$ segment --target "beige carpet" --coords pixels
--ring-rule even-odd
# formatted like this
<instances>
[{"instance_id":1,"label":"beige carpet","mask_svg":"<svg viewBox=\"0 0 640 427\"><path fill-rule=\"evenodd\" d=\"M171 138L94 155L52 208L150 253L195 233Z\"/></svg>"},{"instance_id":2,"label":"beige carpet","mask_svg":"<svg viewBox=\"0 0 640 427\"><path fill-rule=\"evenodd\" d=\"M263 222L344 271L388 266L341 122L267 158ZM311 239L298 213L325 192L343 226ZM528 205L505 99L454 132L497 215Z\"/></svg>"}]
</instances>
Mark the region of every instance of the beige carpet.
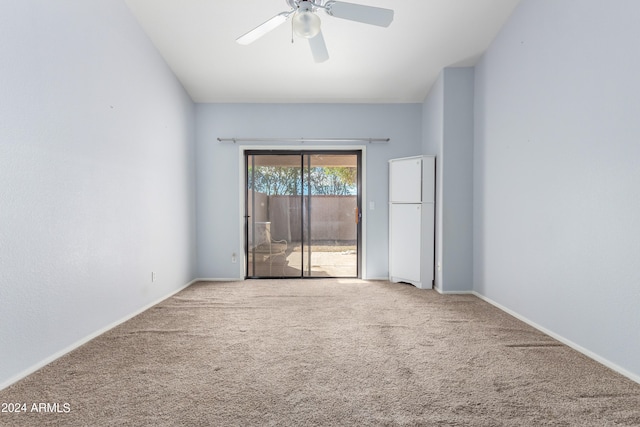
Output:
<instances>
[{"instance_id":1,"label":"beige carpet","mask_svg":"<svg viewBox=\"0 0 640 427\"><path fill-rule=\"evenodd\" d=\"M428 426L640 426L640 386L570 349L471 295L444 296L407 285L365 281L320 279L196 284L1 392L0 402L28 403L28 413L0 414L0 426L293 426L318 425L347 426L423 425ZM59 403L58 412L30 412L33 403Z\"/></svg>"}]
</instances>

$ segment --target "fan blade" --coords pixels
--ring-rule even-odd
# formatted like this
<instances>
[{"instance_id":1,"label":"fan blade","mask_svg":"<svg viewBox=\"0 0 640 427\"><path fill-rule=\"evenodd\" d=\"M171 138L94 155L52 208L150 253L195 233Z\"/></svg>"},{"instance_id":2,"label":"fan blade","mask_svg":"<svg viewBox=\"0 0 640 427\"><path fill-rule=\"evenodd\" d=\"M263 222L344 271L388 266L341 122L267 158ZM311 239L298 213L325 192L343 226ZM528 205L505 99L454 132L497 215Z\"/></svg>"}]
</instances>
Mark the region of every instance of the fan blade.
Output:
<instances>
[{"instance_id":1,"label":"fan blade","mask_svg":"<svg viewBox=\"0 0 640 427\"><path fill-rule=\"evenodd\" d=\"M394 15L394 11L390 9L381 8L363 5L337 1L329 1L325 6L328 14L335 17L341 18L364 23L374 25L385 27L389 26L393 20Z\"/></svg>"},{"instance_id":2,"label":"fan blade","mask_svg":"<svg viewBox=\"0 0 640 427\"><path fill-rule=\"evenodd\" d=\"M313 57L315 62L318 63L324 62L329 59L329 55L322 32L320 32L314 37L309 39L309 43Z\"/></svg>"},{"instance_id":3,"label":"fan blade","mask_svg":"<svg viewBox=\"0 0 640 427\"><path fill-rule=\"evenodd\" d=\"M283 12L273 17L257 27L253 29L236 39L236 42L242 45L247 45L253 42L264 35L273 30L285 22L294 11Z\"/></svg>"}]
</instances>

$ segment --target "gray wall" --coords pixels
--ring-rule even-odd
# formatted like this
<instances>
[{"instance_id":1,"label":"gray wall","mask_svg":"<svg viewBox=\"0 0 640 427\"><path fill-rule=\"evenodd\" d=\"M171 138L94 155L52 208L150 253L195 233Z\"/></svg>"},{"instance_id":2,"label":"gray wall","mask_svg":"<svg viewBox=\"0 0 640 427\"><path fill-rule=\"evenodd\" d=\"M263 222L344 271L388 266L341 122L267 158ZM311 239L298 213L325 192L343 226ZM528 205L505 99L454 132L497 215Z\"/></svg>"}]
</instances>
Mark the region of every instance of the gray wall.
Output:
<instances>
[{"instance_id":1,"label":"gray wall","mask_svg":"<svg viewBox=\"0 0 640 427\"><path fill-rule=\"evenodd\" d=\"M443 71L444 75L444 123L443 164L442 217L443 237L442 268L443 273L442 290L446 292L469 291L473 285L473 165L474 111L473 107L474 89L474 70L470 68L448 68Z\"/></svg>"},{"instance_id":2,"label":"gray wall","mask_svg":"<svg viewBox=\"0 0 640 427\"><path fill-rule=\"evenodd\" d=\"M368 203L364 210L369 231L366 240L367 277L384 278L388 276L388 158L421 154L421 104L370 105L366 104L199 104L197 108L197 148L198 260L198 278L241 278L240 266L231 262L232 253L242 254L243 248L239 233L242 221L240 182L240 151L238 145L218 143L216 137L301 138L389 137L392 141L387 144L365 144L367 152L366 171L367 202L375 202L375 209L370 211ZM295 143L293 148L305 148L305 144Z\"/></svg>"},{"instance_id":3,"label":"gray wall","mask_svg":"<svg viewBox=\"0 0 640 427\"><path fill-rule=\"evenodd\" d=\"M91 335L185 285L195 277L194 106L121 0L63 1L23 0L3 3L0 18L0 254L0 388ZM157 281L151 284L151 271L157 272Z\"/></svg>"},{"instance_id":4,"label":"gray wall","mask_svg":"<svg viewBox=\"0 0 640 427\"><path fill-rule=\"evenodd\" d=\"M442 71L423 104L422 113L422 154L431 155L436 155L436 231L435 235L436 243L436 248L435 259L436 264L435 285L436 289L442 291L442 269L437 267L442 265L443 239L442 228L443 160L444 122L444 74Z\"/></svg>"},{"instance_id":5,"label":"gray wall","mask_svg":"<svg viewBox=\"0 0 640 427\"><path fill-rule=\"evenodd\" d=\"M423 128L422 145L424 154L437 154L437 187L436 242L437 246L436 263L440 265L441 270L436 272L436 287L443 292L472 291L473 281L473 145L474 131L473 122L474 72L473 68L445 68L423 104Z\"/></svg>"},{"instance_id":6,"label":"gray wall","mask_svg":"<svg viewBox=\"0 0 640 427\"><path fill-rule=\"evenodd\" d=\"M607 361L640 379L640 270L637 259L640 252L640 119L640 57L638 53L640 2L633 0L599 1L523 0L476 68L474 194L474 290L586 350L600 360Z\"/></svg>"}]
</instances>

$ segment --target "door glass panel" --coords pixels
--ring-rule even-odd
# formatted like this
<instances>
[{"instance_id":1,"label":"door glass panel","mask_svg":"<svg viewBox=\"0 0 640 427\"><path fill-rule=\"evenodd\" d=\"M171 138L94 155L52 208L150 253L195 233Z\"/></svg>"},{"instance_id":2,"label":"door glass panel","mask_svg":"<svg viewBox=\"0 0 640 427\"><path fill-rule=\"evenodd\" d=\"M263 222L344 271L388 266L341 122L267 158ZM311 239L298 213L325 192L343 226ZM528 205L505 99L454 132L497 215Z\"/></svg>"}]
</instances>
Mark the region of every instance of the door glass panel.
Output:
<instances>
[{"instance_id":1,"label":"door glass panel","mask_svg":"<svg viewBox=\"0 0 640 427\"><path fill-rule=\"evenodd\" d=\"M302 188L300 155L260 155L247 155L247 277L301 277L301 202Z\"/></svg>"},{"instance_id":2,"label":"door glass panel","mask_svg":"<svg viewBox=\"0 0 640 427\"><path fill-rule=\"evenodd\" d=\"M303 220L304 240L303 275L310 277L358 277L358 267L357 245L358 237L358 156L354 154L322 154L306 154L303 161L304 167L303 174L305 194Z\"/></svg>"}]
</instances>

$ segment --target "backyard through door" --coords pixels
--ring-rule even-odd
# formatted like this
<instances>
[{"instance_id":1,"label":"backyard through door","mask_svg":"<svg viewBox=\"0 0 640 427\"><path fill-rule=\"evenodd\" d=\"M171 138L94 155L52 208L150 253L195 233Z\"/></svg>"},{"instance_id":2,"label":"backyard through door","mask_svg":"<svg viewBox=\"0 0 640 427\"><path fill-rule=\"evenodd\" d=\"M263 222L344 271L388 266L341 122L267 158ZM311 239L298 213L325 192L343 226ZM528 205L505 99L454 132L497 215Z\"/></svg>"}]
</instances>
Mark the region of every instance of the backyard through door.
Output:
<instances>
[{"instance_id":1,"label":"backyard through door","mask_svg":"<svg viewBox=\"0 0 640 427\"><path fill-rule=\"evenodd\" d=\"M245 230L246 278L291 277L303 278L312 277L359 277L361 216L360 203L361 183L360 172L361 156L360 151L245 151L246 181L245 208L246 225Z\"/></svg>"}]
</instances>

